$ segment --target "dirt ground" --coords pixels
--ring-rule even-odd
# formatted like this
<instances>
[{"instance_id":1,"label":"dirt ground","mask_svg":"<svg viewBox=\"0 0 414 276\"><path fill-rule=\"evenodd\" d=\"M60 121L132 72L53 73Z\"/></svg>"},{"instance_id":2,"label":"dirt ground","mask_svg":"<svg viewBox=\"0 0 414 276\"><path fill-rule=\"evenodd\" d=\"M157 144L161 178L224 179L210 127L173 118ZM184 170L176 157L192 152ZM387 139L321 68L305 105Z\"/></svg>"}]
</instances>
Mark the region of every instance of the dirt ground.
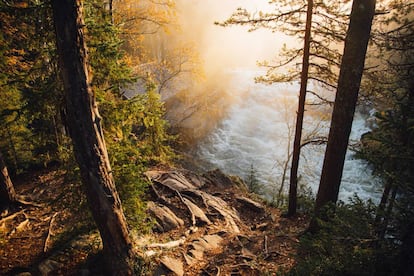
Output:
<instances>
[{"instance_id":1,"label":"dirt ground","mask_svg":"<svg viewBox=\"0 0 414 276\"><path fill-rule=\"evenodd\" d=\"M15 180L15 191L28 203L8 212L3 212L0 218L0 275L16 275L26 272L22 275L103 275L100 253L102 247L99 236L87 210L87 205L79 182L61 169L51 169L25 176ZM165 258L170 256L174 260L182 260L184 275L273 275L294 266L298 237L308 223L305 217L287 219L282 217L279 210L266 205L258 199L253 198L262 205L266 212L258 214L255 210L242 206L235 198L239 196L251 196L244 190L231 186L223 188L207 187L203 191L220 197L240 215L239 234L225 231L225 221L216 214L208 213L211 224L207 225L199 224L191 226L191 218L183 211L177 211L177 215L184 218L184 225L176 229L165 232L155 231L144 243L137 247L143 257L149 250L149 244L183 240L181 244L172 248L158 248L151 257L146 258L148 265L147 274L153 275ZM207 235L220 237L220 245L204 252L202 256L190 265L185 254L194 246L194 242Z\"/></svg>"}]
</instances>

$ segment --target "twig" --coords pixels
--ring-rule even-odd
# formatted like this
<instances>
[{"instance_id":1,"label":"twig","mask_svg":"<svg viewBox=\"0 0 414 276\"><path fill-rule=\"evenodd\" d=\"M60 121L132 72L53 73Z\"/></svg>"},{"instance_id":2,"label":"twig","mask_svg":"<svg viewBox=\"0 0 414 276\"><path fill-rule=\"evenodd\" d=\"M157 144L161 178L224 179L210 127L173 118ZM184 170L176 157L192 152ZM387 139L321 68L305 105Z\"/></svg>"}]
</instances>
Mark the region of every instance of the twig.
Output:
<instances>
[{"instance_id":1,"label":"twig","mask_svg":"<svg viewBox=\"0 0 414 276\"><path fill-rule=\"evenodd\" d=\"M268 238L266 234L264 237L264 251L265 255L268 255Z\"/></svg>"},{"instance_id":2,"label":"twig","mask_svg":"<svg viewBox=\"0 0 414 276\"><path fill-rule=\"evenodd\" d=\"M160 244L162 243L155 243L147 245L145 246L148 248L158 248L156 247L162 248L166 248L168 249L176 247L182 245L186 240L186 238L184 237L180 238L182 239L171 241L166 243Z\"/></svg>"},{"instance_id":3,"label":"twig","mask_svg":"<svg viewBox=\"0 0 414 276\"><path fill-rule=\"evenodd\" d=\"M16 200L17 204L19 204L23 206L28 206L39 207L43 207L43 205L37 203L24 200L22 197L18 197L17 202Z\"/></svg>"},{"instance_id":4,"label":"twig","mask_svg":"<svg viewBox=\"0 0 414 276\"><path fill-rule=\"evenodd\" d=\"M24 213L25 210L21 210L21 211L14 213L13 214L6 217L0 220L0 224L2 224L7 221L13 219L20 214Z\"/></svg>"},{"instance_id":5,"label":"twig","mask_svg":"<svg viewBox=\"0 0 414 276\"><path fill-rule=\"evenodd\" d=\"M45 242L43 252L45 252L46 253L48 249L48 245L50 238L52 234L52 227L54 220L58 213L57 211L52 217L50 221L49 228L48 227L48 232Z\"/></svg>"}]
</instances>

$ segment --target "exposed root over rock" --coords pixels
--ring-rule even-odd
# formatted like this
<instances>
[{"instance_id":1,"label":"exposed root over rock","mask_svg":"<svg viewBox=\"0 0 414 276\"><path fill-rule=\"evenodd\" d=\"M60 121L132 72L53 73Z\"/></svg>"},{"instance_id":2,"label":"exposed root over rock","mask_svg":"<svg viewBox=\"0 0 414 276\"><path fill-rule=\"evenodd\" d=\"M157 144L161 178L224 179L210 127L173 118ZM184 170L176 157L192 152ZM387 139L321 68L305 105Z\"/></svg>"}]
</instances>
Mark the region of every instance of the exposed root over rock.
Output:
<instances>
[{"instance_id":1,"label":"exposed root over rock","mask_svg":"<svg viewBox=\"0 0 414 276\"><path fill-rule=\"evenodd\" d=\"M240 275L265 272L273 272L293 266L293 259L289 256L294 250L292 243L274 235L281 229L279 211L251 198L240 180L235 181L218 170L206 173L204 177L188 171L173 171L150 171L146 174L152 182L152 201L149 205L149 213L153 215L157 222L156 231L161 232L158 236L161 240L166 239L171 241L148 244L143 246L146 251L145 255L151 257L160 264L156 273L169 273L173 275L228 275L233 273ZM154 211L155 206L167 210L168 216ZM175 223L180 220L184 223ZM212 274L207 272L217 271Z\"/></svg>"}]
</instances>

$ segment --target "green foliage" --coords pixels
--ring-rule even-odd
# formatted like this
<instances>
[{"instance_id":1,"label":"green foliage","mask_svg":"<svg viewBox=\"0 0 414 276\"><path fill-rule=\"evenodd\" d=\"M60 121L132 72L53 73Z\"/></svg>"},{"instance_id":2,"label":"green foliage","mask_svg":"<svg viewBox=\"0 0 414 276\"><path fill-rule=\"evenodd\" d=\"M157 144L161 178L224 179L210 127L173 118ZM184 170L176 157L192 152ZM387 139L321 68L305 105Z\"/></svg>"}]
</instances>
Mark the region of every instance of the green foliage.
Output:
<instances>
[{"instance_id":1,"label":"green foliage","mask_svg":"<svg viewBox=\"0 0 414 276\"><path fill-rule=\"evenodd\" d=\"M166 132L166 122L162 119L163 113L162 103L159 100L159 95L155 93L153 87L149 85L150 90L144 95L139 95L131 100L120 100L108 101L102 104L106 116L104 128L108 146L108 150L118 190L122 199L125 212L129 224L136 230L141 232L149 229L145 212L146 207L144 202L146 189L149 184L143 174L148 168L148 166L161 163L167 163L175 156L167 143L172 138Z\"/></svg>"},{"instance_id":2,"label":"green foliage","mask_svg":"<svg viewBox=\"0 0 414 276\"><path fill-rule=\"evenodd\" d=\"M139 152L135 145L128 140L124 140L116 143L111 143L108 149L110 157L117 188L121 198L124 211L128 223L131 228L141 233L149 230L147 223L147 218L145 213L146 205L144 200L147 187L149 183L143 175L145 168L139 159L140 157Z\"/></svg>"},{"instance_id":3,"label":"green foliage","mask_svg":"<svg viewBox=\"0 0 414 276\"><path fill-rule=\"evenodd\" d=\"M312 81L321 85L314 87L315 91L307 91L317 95L318 100L325 102L329 100L323 98L323 93L327 89L335 88L338 76L342 55L339 45L344 42L347 27L349 12L349 4L350 0L343 1L321 0L313 0L313 6L312 25L311 30L310 55L309 59L310 63L308 77ZM305 32L307 1L296 0L292 1L282 0L276 1L268 1L272 8L270 11L249 12L247 9L239 8L225 21L217 24L223 26L240 25L249 27L249 31L255 31L259 29L268 29L274 32L280 32L287 36L303 40ZM297 47L288 47L285 43L279 52L279 56L271 61L260 62L259 65L267 69L266 75L256 78L256 81L271 84L277 82L291 82L299 80L301 74L298 65L302 63L303 50L301 46Z\"/></svg>"},{"instance_id":4,"label":"green foliage","mask_svg":"<svg viewBox=\"0 0 414 276\"><path fill-rule=\"evenodd\" d=\"M176 137L168 134L166 130L168 126L167 123L163 117L165 113L165 109L163 104L160 99L160 95L156 91L156 87L150 82L147 86L147 92L143 102L144 108L142 114L142 126L145 130L139 135L142 142L141 145L147 159L151 165L153 161L167 163L171 160L176 157L176 156L168 144L172 142Z\"/></svg>"},{"instance_id":5,"label":"green foliage","mask_svg":"<svg viewBox=\"0 0 414 276\"><path fill-rule=\"evenodd\" d=\"M112 24L110 15L101 1L90 0L85 3L85 22L88 30L87 35L87 42L93 74L92 85L96 95L103 121L103 126L110 160L117 188L121 198L125 215L131 228L138 232L145 232L150 228L147 222L145 199L146 188L149 184L143 173L147 170L148 166L157 164L161 162L168 162L174 154L167 144L171 138L166 132L167 125L164 119L164 109L159 96L155 91L155 86L149 84L145 94L139 94L131 99L124 98L122 94L123 88L132 85L136 79L126 61L125 53L121 50L120 30Z\"/></svg>"},{"instance_id":6,"label":"green foliage","mask_svg":"<svg viewBox=\"0 0 414 276\"><path fill-rule=\"evenodd\" d=\"M143 232L149 229L147 222L145 211L146 206L144 202L146 189L149 184L143 174L151 163L168 160L165 154L170 148L162 144L160 139L162 135L157 136L157 132L162 130L157 120L152 117L153 113L146 113L146 109L151 109L146 105L148 98L140 96L133 100L121 100L117 102L106 103L106 116L105 133L108 146L108 150L119 194L120 194L127 219L131 227L137 231ZM153 123L147 127L143 123L145 119ZM108 105L111 105L110 110ZM138 130L142 132L137 133Z\"/></svg>"},{"instance_id":7,"label":"green foliage","mask_svg":"<svg viewBox=\"0 0 414 276\"><path fill-rule=\"evenodd\" d=\"M376 275L377 249L377 242L374 225L375 207L371 202L366 203L355 196L349 204L339 203L338 206L328 206L321 211L321 215L317 220L319 227L319 231L315 234L308 233L303 236L300 241L297 265L287 274L290 275Z\"/></svg>"},{"instance_id":8,"label":"green foliage","mask_svg":"<svg viewBox=\"0 0 414 276\"><path fill-rule=\"evenodd\" d=\"M88 30L86 34L87 37L86 42L88 47L89 59L92 69L92 86L96 93L111 93L118 97L121 97L121 88L127 84L133 82L135 78L126 62L125 53L121 50L122 42L120 38L120 31L115 25L111 23L111 19L110 14L106 8L104 2L99 0L90 0L85 2L84 11L84 19Z\"/></svg>"},{"instance_id":9,"label":"green foliage","mask_svg":"<svg viewBox=\"0 0 414 276\"><path fill-rule=\"evenodd\" d=\"M0 148L5 152L6 162L13 171L22 171L34 166L42 166L53 160L59 159L59 148L66 143L63 138L63 129L60 114L63 96L61 85L59 85L52 19L48 3L37 2L33 7L29 8L11 6L0 10L2 20L1 29L1 49L2 57L0 62L1 72L0 80L1 86L0 91L2 98L7 100L0 102L0 133L1 141Z\"/></svg>"},{"instance_id":10,"label":"green foliage","mask_svg":"<svg viewBox=\"0 0 414 276\"><path fill-rule=\"evenodd\" d=\"M257 178L257 171L254 167L252 163L251 166L251 168L247 177L246 182L247 186L249 191L260 195L261 194L263 193L263 184L261 184Z\"/></svg>"},{"instance_id":11,"label":"green foliage","mask_svg":"<svg viewBox=\"0 0 414 276\"><path fill-rule=\"evenodd\" d=\"M20 172L36 166L43 166L55 160L61 161L68 170L68 176L79 182L78 170L74 161L72 147L64 127L65 113L63 88L59 73L50 3L46 1L36 1L30 8L14 6L5 7L0 6L0 94L3 99L0 103L0 147L12 172ZM148 182L142 173L150 166L161 163L168 163L175 156L168 144L174 137L167 135L167 123L163 118L165 110L154 85L149 85L146 93L141 94L132 99L125 99L122 94L123 88L129 86L137 80L137 76L133 75L128 60L122 50L123 42L120 38L120 30L112 23L112 19L103 2L98 0L89 0L84 3L85 30L92 79L92 87L96 95L102 117L105 136L116 184L122 200L126 216L131 227L140 232L144 232L149 229L145 212L145 195ZM75 205L73 211L77 210Z\"/></svg>"},{"instance_id":12,"label":"green foliage","mask_svg":"<svg viewBox=\"0 0 414 276\"><path fill-rule=\"evenodd\" d=\"M385 18L383 34L377 37L377 42L382 50L381 55L387 59L376 83L373 83L373 89L377 95L377 105L376 124L371 132L365 134L361 140L360 156L372 164L376 173L384 179L384 183L391 183L395 198L384 193L384 203L377 214L378 220L382 223L385 230L384 243L384 248L393 252L393 261L398 269L396 273L402 274L413 271L414 255L412 251L414 244L414 166L413 158L414 154L414 85L413 81L414 75L414 30L411 23L414 13L412 6L405 1L395 0L389 4L395 10Z\"/></svg>"},{"instance_id":13,"label":"green foliage","mask_svg":"<svg viewBox=\"0 0 414 276\"><path fill-rule=\"evenodd\" d=\"M302 213L303 214L312 214L314 210L315 196L312 191L310 187L303 183L299 182L298 188L297 207L298 211Z\"/></svg>"}]
</instances>

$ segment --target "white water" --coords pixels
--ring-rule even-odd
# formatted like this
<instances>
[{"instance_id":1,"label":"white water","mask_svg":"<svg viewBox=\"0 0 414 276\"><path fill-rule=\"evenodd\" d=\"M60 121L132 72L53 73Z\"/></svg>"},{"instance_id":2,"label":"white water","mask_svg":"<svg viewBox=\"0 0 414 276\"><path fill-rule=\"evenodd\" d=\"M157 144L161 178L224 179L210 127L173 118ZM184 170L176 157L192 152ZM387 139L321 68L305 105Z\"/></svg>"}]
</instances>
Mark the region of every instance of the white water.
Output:
<instances>
[{"instance_id":1,"label":"white water","mask_svg":"<svg viewBox=\"0 0 414 276\"><path fill-rule=\"evenodd\" d=\"M277 84L269 86L255 83L253 78L261 72L239 70L230 72L228 76L232 78L232 85L229 92L233 94L235 102L230 109L228 115L208 137L197 146L197 157L226 173L237 175L245 179L249 173L252 163L256 172L256 176L268 189L269 193L278 190L280 186L283 172L283 166L286 161L289 141L293 144L294 126L297 106L298 84ZM365 200L371 198L375 203L379 199L381 190L379 180L372 177L371 170L365 162L354 158L352 152L348 151L345 164L339 198L345 201L356 193L361 198ZM299 171L299 184L308 185L314 194L316 194L325 150L325 145L309 145L302 148ZM319 117L306 116L304 124L304 137L310 132L317 130L318 136L323 135L327 136L329 125L327 120L320 122ZM365 117L357 113L354 120L351 139L358 140L363 133L369 130ZM286 191L289 183L289 169L284 186Z\"/></svg>"}]
</instances>

